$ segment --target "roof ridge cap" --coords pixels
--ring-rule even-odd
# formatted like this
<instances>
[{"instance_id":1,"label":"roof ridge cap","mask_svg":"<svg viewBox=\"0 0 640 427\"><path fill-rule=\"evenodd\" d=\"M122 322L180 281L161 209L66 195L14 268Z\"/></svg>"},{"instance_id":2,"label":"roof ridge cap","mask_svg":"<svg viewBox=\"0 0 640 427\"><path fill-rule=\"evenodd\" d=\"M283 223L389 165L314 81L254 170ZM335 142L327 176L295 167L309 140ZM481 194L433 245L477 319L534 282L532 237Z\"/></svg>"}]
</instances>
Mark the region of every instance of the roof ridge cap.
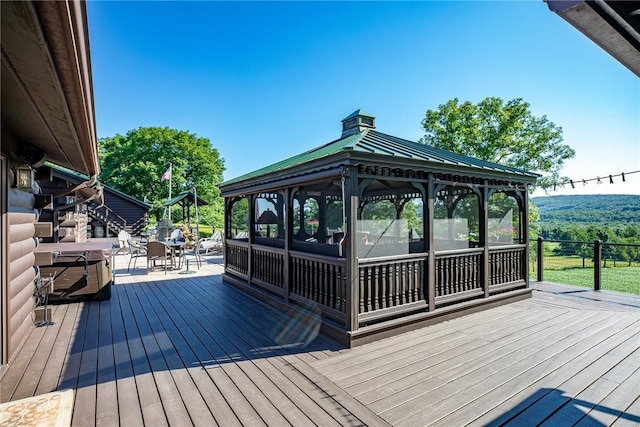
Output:
<instances>
[{"instance_id":1,"label":"roof ridge cap","mask_svg":"<svg viewBox=\"0 0 640 427\"><path fill-rule=\"evenodd\" d=\"M365 129L362 131L348 136L344 139L354 138L352 139L354 140L348 143L343 146L343 151L344 149L348 149L350 150L354 149L356 145L360 143L372 129Z\"/></svg>"}]
</instances>

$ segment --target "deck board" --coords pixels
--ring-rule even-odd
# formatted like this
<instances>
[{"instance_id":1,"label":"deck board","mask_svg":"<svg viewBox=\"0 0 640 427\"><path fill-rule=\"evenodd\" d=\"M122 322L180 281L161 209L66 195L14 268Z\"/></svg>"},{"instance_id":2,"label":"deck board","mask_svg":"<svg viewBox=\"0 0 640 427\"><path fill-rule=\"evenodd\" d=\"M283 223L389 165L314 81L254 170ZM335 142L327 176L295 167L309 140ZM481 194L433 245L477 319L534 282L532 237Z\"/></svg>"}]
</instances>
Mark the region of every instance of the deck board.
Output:
<instances>
[{"instance_id":1,"label":"deck board","mask_svg":"<svg viewBox=\"0 0 640 427\"><path fill-rule=\"evenodd\" d=\"M20 382L17 387L13 392L13 399L18 399L33 396L37 391L39 385L42 379L44 368L48 363L48 357L55 345L57 336L56 330L45 327L41 327L37 333L42 337L39 341L38 345L33 355L25 366L23 376L25 380ZM54 310L51 321L58 322L63 321L66 315L67 307L60 307L59 310Z\"/></svg>"},{"instance_id":2,"label":"deck board","mask_svg":"<svg viewBox=\"0 0 640 427\"><path fill-rule=\"evenodd\" d=\"M126 287L116 286L115 289L118 294L118 299L124 326L125 342L128 347L129 355L132 365L132 370L136 383L136 388L144 423L147 425L167 425L167 420L156 381L152 373L136 322L131 309L126 291Z\"/></svg>"},{"instance_id":3,"label":"deck board","mask_svg":"<svg viewBox=\"0 0 640 427\"><path fill-rule=\"evenodd\" d=\"M111 316L110 303L106 301L99 302L99 315L101 320L98 326L97 388L96 395L96 402L100 402L100 405L96 405L96 423L105 426L119 426L117 390L114 355L110 317Z\"/></svg>"},{"instance_id":4,"label":"deck board","mask_svg":"<svg viewBox=\"0 0 640 427\"><path fill-rule=\"evenodd\" d=\"M376 390L383 384L391 385L406 378L401 384L405 387L411 383L418 383L432 376L432 372L442 372L440 365L446 362L451 370L463 366L469 366L473 360L489 352L494 352L497 339L504 338L499 346L505 346L519 337L512 333L514 328L518 330L525 329L532 334L542 327L537 317L533 315L531 319L521 319L517 325L495 331L479 324L465 328L468 333L457 332L454 340L440 339L434 342L425 343L429 348L412 346L412 352L411 357L404 357L395 361L393 352L375 364L370 364L371 369L380 366L374 376L367 370L349 383L343 383L352 393L367 403L375 401ZM365 395L369 391L373 391L373 396ZM381 362L387 363L384 367ZM405 354L404 349L400 354ZM342 384L342 380L337 383Z\"/></svg>"},{"instance_id":5,"label":"deck board","mask_svg":"<svg viewBox=\"0 0 640 427\"><path fill-rule=\"evenodd\" d=\"M465 402L471 401L494 390L504 388L507 383L517 381L522 376L526 374L526 378L538 378L548 374L559 364L571 360L576 363L572 352L565 351L569 348L574 347L573 351L587 350L592 346L591 340L594 336L592 329L580 329L570 335L564 341L557 340L557 335L551 338L552 342L541 348L537 342L521 351L515 363L510 363L508 356L493 363L489 369L483 367L446 384L437 390L437 394L444 397L438 402L430 401L426 408L421 408L417 414L407 417L402 413L396 412L392 415L399 415L398 420L408 424L434 421L454 413L464 406ZM603 332L607 329L603 326L598 332ZM613 325L613 320L605 326Z\"/></svg>"},{"instance_id":6,"label":"deck board","mask_svg":"<svg viewBox=\"0 0 640 427\"><path fill-rule=\"evenodd\" d=\"M16 393L17 389L29 390L33 388L34 378L24 378L24 374L32 361L38 354L42 355L44 352L36 352L41 342L46 333L53 334L54 332L50 331L48 327L33 328L29 334L26 340L11 362L11 369L7 370L2 379L2 387L0 387L0 397L2 402L28 397L28 393L22 394ZM65 315L60 313L56 318L54 310L54 320L60 322L60 317Z\"/></svg>"},{"instance_id":7,"label":"deck board","mask_svg":"<svg viewBox=\"0 0 640 427\"><path fill-rule=\"evenodd\" d=\"M251 362L241 362L239 365L245 374L251 378L263 395L268 396L278 411L286 418L288 422L295 425L311 422L304 412L294 405L287 405L289 400L278 387L283 387L279 384L272 384L269 376L265 375L263 370L266 365L262 360L258 359ZM217 335L218 342L229 352L240 355L244 359L249 359L254 348L264 347L271 343L264 341L264 337L260 342L248 342L242 338L246 338L246 334L239 336L232 331L237 328L231 327ZM202 313L201 319L213 318L212 313ZM274 419L275 424L284 420ZM215 328L215 325L210 325L207 329Z\"/></svg>"},{"instance_id":8,"label":"deck board","mask_svg":"<svg viewBox=\"0 0 640 427\"><path fill-rule=\"evenodd\" d=\"M546 369L542 370L534 368L525 375L521 375L493 390L470 403L456 413L442 419L437 424L446 425L452 422L468 423L472 421L480 425L500 425L512 419L524 423L528 418L526 411L551 392L555 396L563 394L562 384L577 375L591 364L595 362L618 344L629 338L628 334L622 335L614 334L592 347L588 346L575 347L576 356L573 360L565 353L556 359L546 363ZM529 422L535 423L541 421L540 417L534 411L530 413L535 418ZM491 403L498 401L498 405Z\"/></svg>"},{"instance_id":9,"label":"deck board","mask_svg":"<svg viewBox=\"0 0 640 427\"><path fill-rule=\"evenodd\" d=\"M47 356L42 359L46 369L42 368L42 374L36 390L34 394L38 395L57 388L58 384L64 364L67 351L71 344L71 331L73 330L78 313L79 304L71 304L69 305L62 305L54 307L53 321L58 324L58 329L52 329L52 333L56 336L55 343L51 348Z\"/></svg>"},{"instance_id":10,"label":"deck board","mask_svg":"<svg viewBox=\"0 0 640 427\"><path fill-rule=\"evenodd\" d=\"M110 318L113 348L113 352L118 409L117 414L119 422L123 425L136 427L144 425L134 371L124 326L120 301L121 287L116 287L112 293L112 297L110 301Z\"/></svg>"},{"instance_id":11,"label":"deck board","mask_svg":"<svg viewBox=\"0 0 640 427\"><path fill-rule=\"evenodd\" d=\"M320 333L312 342L301 343L295 334L284 333L304 326L221 281L220 257L207 257L204 266L192 275L158 272L146 274L143 267L126 274L127 256L116 256L117 282L110 301L63 304L53 307L54 325L33 330L2 378L2 402L72 387L76 393L72 425L128 426L197 425L209 426L320 425L324 426L353 425L517 425L528 424L627 425L640 423L640 348L640 298L545 283L534 284L533 298L461 317L348 350Z\"/></svg>"}]
</instances>

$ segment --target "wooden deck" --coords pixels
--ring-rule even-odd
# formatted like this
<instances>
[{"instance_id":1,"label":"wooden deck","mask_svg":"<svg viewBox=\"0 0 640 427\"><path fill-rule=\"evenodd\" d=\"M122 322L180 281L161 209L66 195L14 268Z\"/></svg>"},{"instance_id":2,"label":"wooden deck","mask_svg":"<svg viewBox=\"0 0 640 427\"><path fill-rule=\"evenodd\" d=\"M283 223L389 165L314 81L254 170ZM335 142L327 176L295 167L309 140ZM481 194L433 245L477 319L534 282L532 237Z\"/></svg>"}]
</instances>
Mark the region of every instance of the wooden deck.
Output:
<instances>
[{"instance_id":1,"label":"wooden deck","mask_svg":"<svg viewBox=\"0 0 640 427\"><path fill-rule=\"evenodd\" d=\"M207 255L207 263L195 274L154 272L146 275L144 266L126 274L127 256L116 256L117 283L110 301L55 305L52 325L35 329L3 376L0 389L3 402L70 388L76 390L72 425L134 426L139 425L323 425L417 426L432 425L634 425L640 424L640 298L538 283L532 299L477 313L348 350L322 335L315 336L315 325L310 312L292 320L221 281L221 258Z\"/></svg>"}]
</instances>

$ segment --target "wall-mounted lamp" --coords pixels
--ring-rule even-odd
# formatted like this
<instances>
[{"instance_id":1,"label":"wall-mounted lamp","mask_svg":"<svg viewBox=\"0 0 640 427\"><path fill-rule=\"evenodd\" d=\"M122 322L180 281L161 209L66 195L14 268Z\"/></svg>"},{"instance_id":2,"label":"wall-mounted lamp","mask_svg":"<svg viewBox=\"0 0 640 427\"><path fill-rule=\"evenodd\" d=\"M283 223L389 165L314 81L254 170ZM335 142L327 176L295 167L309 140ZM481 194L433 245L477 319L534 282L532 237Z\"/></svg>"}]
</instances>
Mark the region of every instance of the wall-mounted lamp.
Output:
<instances>
[{"instance_id":1,"label":"wall-mounted lamp","mask_svg":"<svg viewBox=\"0 0 640 427\"><path fill-rule=\"evenodd\" d=\"M35 179L35 172L30 166L26 165L22 165L15 168L15 187L22 190L31 190L32 186Z\"/></svg>"}]
</instances>

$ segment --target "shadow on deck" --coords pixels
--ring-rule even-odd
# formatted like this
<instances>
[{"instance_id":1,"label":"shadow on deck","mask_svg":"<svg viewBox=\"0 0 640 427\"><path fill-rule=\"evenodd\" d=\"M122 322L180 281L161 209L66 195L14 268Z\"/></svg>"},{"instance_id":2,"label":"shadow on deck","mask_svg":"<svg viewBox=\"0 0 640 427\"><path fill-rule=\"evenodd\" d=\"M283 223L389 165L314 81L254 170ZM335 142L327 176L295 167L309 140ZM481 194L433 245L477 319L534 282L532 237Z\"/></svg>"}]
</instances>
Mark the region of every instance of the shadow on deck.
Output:
<instances>
[{"instance_id":1,"label":"shadow on deck","mask_svg":"<svg viewBox=\"0 0 640 427\"><path fill-rule=\"evenodd\" d=\"M2 402L67 389L76 390L72 425L399 425L516 425L529 424L570 425L581 421L593 425L640 423L640 298L612 293L599 293L545 283L534 283L533 298L454 319L348 350L318 332L318 314L311 308L293 319L221 281L221 257L207 256L205 265L194 274L180 275L178 271L146 273L144 266L126 273L127 256L116 256L116 285L109 301L55 305L52 326L34 329L2 379Z\"/></svg>"}]
</instances>

